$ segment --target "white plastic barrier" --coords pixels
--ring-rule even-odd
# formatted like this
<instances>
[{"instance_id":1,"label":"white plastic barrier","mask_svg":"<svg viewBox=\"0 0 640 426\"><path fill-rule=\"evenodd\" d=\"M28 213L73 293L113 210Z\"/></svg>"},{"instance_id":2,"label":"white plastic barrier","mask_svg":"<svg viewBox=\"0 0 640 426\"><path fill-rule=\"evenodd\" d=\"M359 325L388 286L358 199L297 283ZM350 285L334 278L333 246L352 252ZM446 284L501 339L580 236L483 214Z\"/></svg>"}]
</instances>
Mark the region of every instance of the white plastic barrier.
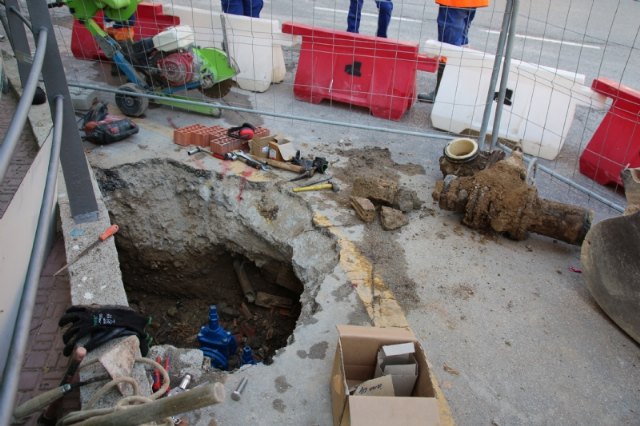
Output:
<instances>
[{"instance_id":1,"label":"white plastic barrier","mask_svg":"<svg viewBox=\"0 0 640 426\"><path fill-rule=\"evenodd\" d=\"M212 10L200 9L171 4L164 6L164 13L179 16L181 24L190 25L195 31L196 45L203 47L213 47L222 48L225 37L228 47L228 53L238 66L240 73L234 78L241 89L264 93L272 83L278 83L284 80L286 71L282 46L293 46L300 43L300 38L292 35L282 33L279 21L275 20L220 13ZM224 18L224 33L222 18Z\"/></svg>"},{"instance_id":2,"label":"white plastic barrier","mask_svg":"<svg viewBox=\"0 0 640 426\"><path fill-rule=\"evenodd\" d=\"M604 109L606 98L583 85L586 76L512 59L507 84L508 95L503 108L498 137L521 143L525 153L551 160L555 158L561 150L574 117L577 104ZM495 56L484 52L428 40L425 44L426 54L446 56L447 62L432 111L431 118L434 127L456 133L469 129L480 131ZM488 131L492 132L496 101L493 101ZM495 92L499 89L500 74Z\"/></svg>"}]
</instances>

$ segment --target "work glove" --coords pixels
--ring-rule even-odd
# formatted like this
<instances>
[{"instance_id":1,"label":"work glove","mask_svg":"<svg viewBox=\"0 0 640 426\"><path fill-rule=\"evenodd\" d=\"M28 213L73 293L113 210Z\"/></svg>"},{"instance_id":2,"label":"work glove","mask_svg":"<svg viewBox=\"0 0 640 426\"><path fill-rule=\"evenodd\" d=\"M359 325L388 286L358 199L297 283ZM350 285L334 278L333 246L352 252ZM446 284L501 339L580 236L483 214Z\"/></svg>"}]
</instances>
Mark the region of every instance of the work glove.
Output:
<instances>
[{"instance_id":1,"label":"work glove","mask_svg":"<svg viewBox=\"0 0 640 426\"><path fill-rule=\"evenodd\" d=\"M63 341L66 345L63 351L64 356L69 356L79 339L90 337L89 341L84 345L88 351L114 338L130 335L137 335L141 343L141 352L145 355L148 348L149 337L144 330L149 321L128 307L122 306L96 305L98 306L71 306L59 320L59 326L64 327L71 324L63 335Z\"/></svg>"}]
</instances>

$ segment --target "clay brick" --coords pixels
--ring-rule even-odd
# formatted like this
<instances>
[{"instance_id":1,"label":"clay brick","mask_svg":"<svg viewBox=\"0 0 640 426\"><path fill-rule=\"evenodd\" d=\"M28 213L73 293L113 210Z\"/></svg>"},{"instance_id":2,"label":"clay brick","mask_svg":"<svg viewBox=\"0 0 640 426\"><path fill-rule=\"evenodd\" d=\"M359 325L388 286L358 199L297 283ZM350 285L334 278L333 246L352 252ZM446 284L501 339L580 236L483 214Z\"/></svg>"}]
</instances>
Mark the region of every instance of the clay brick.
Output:
<instances>
[{"instance_id":1,"label":"clay brick","mask_svg":"<svg viewBox=\"0 0 640 426\"><path fill-rule=\"evenodd\" d=\"M248 141L230 137L227 134L228 129L221 126L213 126L210 128L212 131L212 136L209 147L212 152L220 154L225 154L237 150L243 150L248 146ZM255 130L255 137L264 137L269 135L269 129L258 127Z\"/></svg>"},{"instance_id":2,"label":"clay brick","mask_svg":"<svg viewBox=\"0 0 640 426\"><path fill-rule=\"evenodd\" d=\"M192 144L197 146L204 147L208 147L210 138L209 131L207 128L202 128L193 133Z\"/></svg>"},{"instance_id":3,"label":"clay brick","mask_svg":"<svg viewBox=\"0 0 640 426\"><path fill-rule=\"evenodd\" d=\"M193 134L199 130L206 128L207 127L203 125L198 123L179 128L174 130L174 143L182 146L186 146L193 145L192 138L193 140Z\"/></svg>"}]
</instances>

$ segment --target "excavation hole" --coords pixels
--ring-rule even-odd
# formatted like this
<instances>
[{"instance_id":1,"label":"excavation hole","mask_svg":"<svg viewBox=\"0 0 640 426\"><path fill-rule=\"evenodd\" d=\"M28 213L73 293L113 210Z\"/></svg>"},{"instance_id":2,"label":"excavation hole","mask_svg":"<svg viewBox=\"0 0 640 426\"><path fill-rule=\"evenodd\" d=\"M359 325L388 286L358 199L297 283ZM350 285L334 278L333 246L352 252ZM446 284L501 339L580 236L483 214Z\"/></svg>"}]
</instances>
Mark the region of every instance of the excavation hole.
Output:
<instances>
[{"instance_id":1,"label":"excavation hole","mask_svg":"<svg viewBox=\"0 0 640 426\"><path fill-rule=\"evenodd\" d=\"M275 351L285 346L296 325L301 309L300 299L302 285L288 265L275 261L269 261L260 268L245 257L221 249L204 254L199 258L188 258L185 262L175 259L172 265L160 271L150 270L146 265L121 257L122 273L130 306L138 312L151 317L152 321L147 330L155 344L199 348L198 334L202 326L208 326L210 306L216 306L220 326L234 337L238 351L227 359L231 370L242 365L239 356L243 348L250 347L255 361L270 364ZM252 288L254 296L248 299L241 286L236 268L245 275Z\"/></svg>"},{"instance_id":2,"label":"excavation hole","mask_svg":"<svg viewBox=\"0 0 640 426\"><path fill-rule=\"evenodd\" d=\"M241 366L242 349L250 347L255 361L270 364L279 349L290 343L297 324L309 320L319 308L314 299L324 275L333 270L338 260L334 239L313 228L312 214L304 200L280 189L268 182L253 183L235 175L227 176L188 167L173 161L151 160L97 171L96 175L112 220L120 226L116 241L123 281L130 307L153 318L148 330L155 344L168 344L181 348L202 348L197 336L203 326L209 325L210 306L216 306L219 326L231 333L237 344L237 350L228 356L228 370ZM244 272L256 299L247 296L239 279L239 271Z\"/></svg>"}]
</instances>

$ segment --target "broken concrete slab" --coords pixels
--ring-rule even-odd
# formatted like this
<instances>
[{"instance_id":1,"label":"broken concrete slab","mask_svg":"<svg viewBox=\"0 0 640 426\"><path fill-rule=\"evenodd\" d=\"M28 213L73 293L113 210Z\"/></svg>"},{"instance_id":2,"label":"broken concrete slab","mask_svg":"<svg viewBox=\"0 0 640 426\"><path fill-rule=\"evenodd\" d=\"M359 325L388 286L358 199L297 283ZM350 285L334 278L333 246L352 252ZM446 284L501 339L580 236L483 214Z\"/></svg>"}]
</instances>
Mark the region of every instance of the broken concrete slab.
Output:
<instances>
[{"instance_id":1,"label":"broken concrete slab","mask_svg":"<svg viewBox=\"0 0 640 426\"><path fill-rule=\"evenodd\" d=\"M388 230L394 230L399 228L408 224L409 222L407 218L402 211L395 209L389 207L383 206L380 213L380 219L383 229Z\"/></svg>"},{"instance_id":2,"label":"broken concrete slab","mask_svg":"<svg viewBox=\"0 0 640 426\"><path fill-rule=\"evenodd\" d=\"M381 203L387 205L392 205L395 199L398 189L398 185L396 182L380 178L369 178L358 177L354 181L351 194L358 197L367 198L374 202Z\"/></svg>"},{"instance_id":3,"label":"broken concrete slab","mask_svg":"<svg viewBox=\"0 0 640 426\"><path fill-rule=\"evenodd\" d=\"M376 213L376 209L373 203L369 199L361 197L353 196L350 199L351 205L354 209L359 217L366 223L372 223L375 219Z\"/></svg>"},{"instance_id":4,"label":"broken concrete slab","mask_svg":"<svg viewBox=\"0 0 640 426\"><path fill-rule=\"evenodd\" d=\"M139 350L139 339L135 336L129 336L108 348L107 352L99 357L99 361L113 379L130 376L135 362L136 354ZM117 387L124 396L126 391L129 386L124 383L119 383Z\"/></svg>"},{"instance_id":5,"label":"broken concrete slab","mask_svg":"<svg viewBox=\"0 0 640 426\"><path fill-rule=\"evenodd\" d=\"M400 187L397 192L392 206L405 213L415 210L420 209L422 205L422 201L419 199L416 191L401 187Z\"/></svg>"}]
</instances>

